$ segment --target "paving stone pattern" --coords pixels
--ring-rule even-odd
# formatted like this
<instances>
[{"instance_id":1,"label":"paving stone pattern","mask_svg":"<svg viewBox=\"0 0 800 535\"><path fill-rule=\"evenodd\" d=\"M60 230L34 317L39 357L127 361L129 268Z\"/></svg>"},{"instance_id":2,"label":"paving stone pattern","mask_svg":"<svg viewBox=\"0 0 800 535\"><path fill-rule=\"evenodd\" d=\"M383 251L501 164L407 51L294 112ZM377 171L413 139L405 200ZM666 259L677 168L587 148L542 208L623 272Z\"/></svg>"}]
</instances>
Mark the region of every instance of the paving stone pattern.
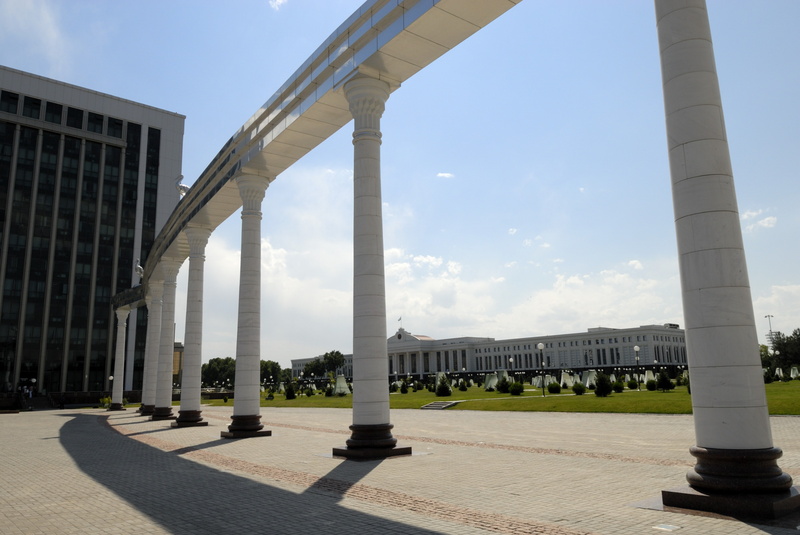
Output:
<instances>
[{"instance_id":1,"label":"paving stone pattern","mask_svg":"<svg viewBox=\"0 0 800 535\"><path fill-rule=\"evenodd\" d=\"M769 525L713 516L662 510L659 491L685 485L684 473L694 463L688 451L695 437L690 416L578 414L398 410L392 412L393 431L401 446L412 446L413 455L378 461L347 461L331 456L332 448L343 446L352 422L352 411L336 409L262 409L262 421L273 436L234 440L219 438L230 421L232 407L203 407L208 426L172 429L167 422L152 422L133 411L109 412L96 409L30 412L0 415L0 534L184 534L271 533L379 534L544 535L675 533L696 534L796 534L800 519L794 517ZM773 417L774 443L785 451L779 465L800 483L800 417Z\"/></svg>"}]
</instances>

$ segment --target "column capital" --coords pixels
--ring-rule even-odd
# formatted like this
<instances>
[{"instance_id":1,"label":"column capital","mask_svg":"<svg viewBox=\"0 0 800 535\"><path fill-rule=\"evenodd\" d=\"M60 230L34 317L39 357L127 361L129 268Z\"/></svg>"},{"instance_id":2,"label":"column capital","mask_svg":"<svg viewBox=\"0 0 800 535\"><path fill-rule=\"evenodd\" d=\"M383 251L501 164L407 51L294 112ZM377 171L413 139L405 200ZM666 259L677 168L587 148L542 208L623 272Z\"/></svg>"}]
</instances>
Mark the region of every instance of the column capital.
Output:
<instances>
[{"instance_id":1,"label":"column capital","mask_svg":"<svg viewBox=\"0 0 800 535\"><path fill-rule=\"evenodd\" d=\"M183 231L186 236L189 246L190 252L189 254L191 258L200 257L204 257L204 252L212 231L211 229L205 227L195 226L188 226Z\"/></svg>"},{"instance_id":2,"label":"column capital","mask_svg":"<svg viewBox=\"0 0 800 535\"><path fill-rule=\"evenodd\" d=\"M130 306L126 305L118 308L115 311L119 323L121 323L127 320L131 310Z\"/></svg>"},{"instance_id":3,"label":"column capital","mask_svg":"<svg viewBox=\"0 0 800 535\"><path fill-rule=\"evenodd\" d=\"M174 284L183 261L171 258L162 258L158 265L159 266L164 284Z\"/></svg>"},{"instance_id":4,"label":"column capital","mask_svg":"<svg viewBox=\"0 0 800 535\"><path fill-rule=\"evenodd\" d=\"M242 211L242 216L253 215L261 216L261 203L265 195L266 190L271 182L269 178L257 175L241 175L235 178L243 204Z\"/></svg>"},{"instance_id":5,"label":"column capital","mask_svg":"<svg viewBox=\"0 0 800 535\"><path fill-rule=\"evenodd\" d=\"M390 94L390 86L382 80L364 76L359 76L344 84L344 92L349 104L349 108L355 123L353 137L354 142L363 137L370 137L380 139L381 135L380 128L380 120L385 108L385 103L388 99Z\"/></svg>"}]
</instances>

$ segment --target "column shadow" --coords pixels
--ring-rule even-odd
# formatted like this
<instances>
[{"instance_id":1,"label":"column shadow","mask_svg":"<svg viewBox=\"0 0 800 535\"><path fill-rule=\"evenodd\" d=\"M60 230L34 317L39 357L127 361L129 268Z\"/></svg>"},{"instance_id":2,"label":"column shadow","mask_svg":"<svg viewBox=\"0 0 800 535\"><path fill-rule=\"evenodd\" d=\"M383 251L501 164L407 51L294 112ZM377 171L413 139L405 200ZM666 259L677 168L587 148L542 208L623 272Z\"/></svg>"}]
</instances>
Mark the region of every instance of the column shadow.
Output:
<instances>
[{"instance_id":1,"label":"column shadow","mask_svg":"<svg viewBox=\"0 0 800 535\"><path fill-rule=\"evenodd\" d=\"M375 533L395 533L433 535L439 532L424 529L342 507L338 503L348 489L381 462L342 463L312 486L299 494L185 459L175 452L166 452L121 435L99 424L97 416L92 414L67 415L70 420L61 427L59 439L61 445L83 473L115 494L169 532L175 534L216 534L247 530L253 533L309 533L321 531L328 534ZM201 449L215 446L215 442L185 450Z\"/></svg>"}]
</instances>

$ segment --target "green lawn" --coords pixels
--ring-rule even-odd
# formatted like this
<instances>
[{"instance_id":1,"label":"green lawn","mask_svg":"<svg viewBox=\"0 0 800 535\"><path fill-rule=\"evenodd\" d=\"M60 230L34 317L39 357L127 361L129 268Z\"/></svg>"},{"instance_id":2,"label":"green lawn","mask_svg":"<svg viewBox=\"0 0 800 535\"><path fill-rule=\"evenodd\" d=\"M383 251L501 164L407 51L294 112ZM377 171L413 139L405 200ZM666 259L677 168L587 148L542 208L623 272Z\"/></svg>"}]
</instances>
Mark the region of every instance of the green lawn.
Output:
<instances>
[{"instance_id":1,"label":"green lawn","mask_svg":"<svg viewBox=\"0 0 800 535\"><path fill-rule=\"evenodd\" d=\"M569 389L560 395L548 395L543 399L541 390L527 390L520 396L485 391L481 388L472 387L465 392L455 389L451 397L438 397L426 390L404 394L396 393L390 395L390 408L395 409L417 409L433 401L463 401L448 410L542 411L551 412L595 412L618 413L691 414L691 398L685 387L678 387L670 392L626 391L603 398L597 397L591 390L580 396L573 395ZM800 381L791 381L784 383L765 384L770 414L775 415L800 415ZM273 400L262 399L261 407L311 407L352 408L352 396L337 397L313 396L299 396L293 400L286 400L283 395L276 395ZM205 403L216 405L225 405L220 399ZM233 399L226 403L232 405Z\"/></svg>"}]
</instances>

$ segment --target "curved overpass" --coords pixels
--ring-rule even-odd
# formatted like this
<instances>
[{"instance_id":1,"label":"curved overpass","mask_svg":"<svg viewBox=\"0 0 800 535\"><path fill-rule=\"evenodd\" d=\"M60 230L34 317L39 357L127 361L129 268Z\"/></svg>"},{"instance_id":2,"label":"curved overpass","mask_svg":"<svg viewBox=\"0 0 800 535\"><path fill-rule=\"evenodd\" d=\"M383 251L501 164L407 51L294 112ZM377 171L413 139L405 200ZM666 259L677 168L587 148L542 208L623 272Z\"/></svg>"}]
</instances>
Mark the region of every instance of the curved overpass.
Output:
<instances>
[{"instance_id":1,"label":"curved overpass","mask_svg":"<svg viewBox=\"0 0 800 535\"><path fill-rule=\"evenodd\" d=\"M271 181L352 119L342 88L344 83L359 73L385 81L393 92L406 80L521 1L514 0L369 0L337 28L273 95L225 144L184 196L158 235L144 266L144 286L162 257L181 261L189 255L189 245L183 231L190 224L213 230L243 206L234 178L239 174L260 175Z\"/></svg>"}]
</instances>

